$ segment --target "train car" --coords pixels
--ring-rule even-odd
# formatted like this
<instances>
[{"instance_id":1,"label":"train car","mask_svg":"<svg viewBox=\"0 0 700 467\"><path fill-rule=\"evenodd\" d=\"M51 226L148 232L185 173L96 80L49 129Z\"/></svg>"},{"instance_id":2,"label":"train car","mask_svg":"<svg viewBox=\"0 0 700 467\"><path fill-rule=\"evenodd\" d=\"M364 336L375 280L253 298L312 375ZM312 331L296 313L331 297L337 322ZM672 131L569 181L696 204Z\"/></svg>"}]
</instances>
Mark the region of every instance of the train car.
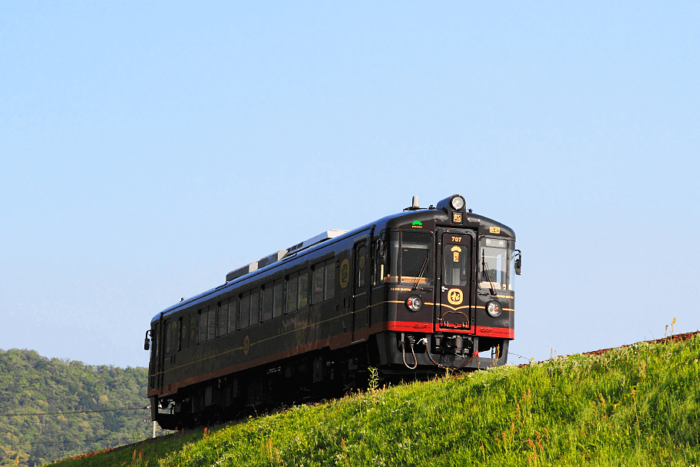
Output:
<instances>
[{"instance_id":1,"label":"train car","mask_svg":"<svg viewBox=\"0 0 700 467\"><path fill-rule=\"evenodd\" d=\"M351 231L331 230L226 274L226 283L167 308L153 317L144 347L151 350L148 387L153 419L167 430L226 420L251 410L337 394L367 385L368 369L374 367L383 381L429 377L444 368L472 370L502 365L507 361L509 341L514 338L514 304L513 273L520 274L521 258L512 228L468 210L463 196L453 195L428 208L419 208L416 196L409 208Z\"/></svg>"}]
</instances>

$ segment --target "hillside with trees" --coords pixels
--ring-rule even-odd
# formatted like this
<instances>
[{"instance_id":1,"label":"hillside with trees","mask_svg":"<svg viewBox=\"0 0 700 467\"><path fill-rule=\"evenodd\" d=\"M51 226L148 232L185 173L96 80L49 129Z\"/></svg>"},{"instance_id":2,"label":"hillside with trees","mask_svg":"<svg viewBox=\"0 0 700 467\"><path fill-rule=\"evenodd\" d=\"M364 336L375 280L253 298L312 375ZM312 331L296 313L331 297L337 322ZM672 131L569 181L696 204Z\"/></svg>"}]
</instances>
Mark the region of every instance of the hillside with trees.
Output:
<instances>
[{"instance_id":1,"label":"hillside with trees","mask_svg":"<svg viewBox=\"0 0 700 467\"><path fill-rule=\"evenodd\" d=\"M142 409L148 405L146 394L147 372L145 368L120 368L109 365L94 366L75 361L42 357L36 351L12 349L7 351L0 350L0 465L35 466L58 459L145 439L151 435L152 425L146 421L150 416L150 411Z\"/></svg>"}]
</instances>

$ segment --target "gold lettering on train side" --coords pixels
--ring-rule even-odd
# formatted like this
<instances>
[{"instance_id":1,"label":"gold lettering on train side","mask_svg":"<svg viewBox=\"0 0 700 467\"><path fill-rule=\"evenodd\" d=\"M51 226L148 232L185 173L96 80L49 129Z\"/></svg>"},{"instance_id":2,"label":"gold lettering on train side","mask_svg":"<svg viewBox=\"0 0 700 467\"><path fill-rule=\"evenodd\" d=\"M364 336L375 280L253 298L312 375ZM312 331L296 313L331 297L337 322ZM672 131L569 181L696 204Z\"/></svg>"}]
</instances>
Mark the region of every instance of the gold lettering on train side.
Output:
<instances>
[{"instance_id":1,"label":"gold lettering on train side","mask_svg":"<svg viewBox=\"0 0 700 467\"><path fill-rule=\"evenodd\" d=\"M344 259L341 264L340 271L340 282L341 288L345 288L348 286L350 274L349 259Z\"/></svg>"},{"instance_id":2,"label":"gold lettering on train side","mask_svg":"<svg viewBox=\"0 0 700 467\"><path fill-rule=\"evenodd\" d=\"M249 352L250 348L250 341L249 336L246 335L245 340L244 338L244 343L243 347L244 353L246 356Z\"/></svg>"},{"instance_id":3,"label":"gold lettering on train side","mask_svg":"<svg viewBox=\"0 0 700 467\"><path fill-rule=\"evenodd\" d=\"M458 243L462 242L462 237L453 236L451 237L453 242Z\"/></svg>"},{"instance_id":4,"label":"gold lettering on train side","mask_svg":"<svg viewBox=\"0 0 700 467\"><path fill-rule=\"evenodd\" d=\"M463 292L459 289L452 289L448 291L448 302L453 305L458 305L462 303L463 299Z\"/></svg>"},{"instance_id":5,"label":"gold lettering on train side","mask_svg":"<svg viewBox=\"0 0 700 467\"><path fill-rule=\"evenodd\" d=\"M490 233L495 234L500 234L500 228L498 227L490 227L489 230Z\"/></svg>"}]
</instances>

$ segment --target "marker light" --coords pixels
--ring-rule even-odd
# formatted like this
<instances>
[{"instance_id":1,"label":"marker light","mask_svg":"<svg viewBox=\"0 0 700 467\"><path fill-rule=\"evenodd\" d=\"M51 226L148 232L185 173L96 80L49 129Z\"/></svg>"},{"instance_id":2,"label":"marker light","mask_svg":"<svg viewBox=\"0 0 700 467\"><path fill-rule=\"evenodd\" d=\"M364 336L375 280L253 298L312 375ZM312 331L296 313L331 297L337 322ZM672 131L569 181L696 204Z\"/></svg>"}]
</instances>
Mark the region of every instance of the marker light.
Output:
<instances>
[{"instance_id":1,"label":"marker light","mask_svg":"<svg viewBox=\"0 0 700 467\"><path fill-rule=\"evenodd\" d=\"M502 310L501 304L495 301L492 301L488 303L487 310L488 314L493 317L497 317L501 314Z\"/></svg>"},{"instance_id":2,"label":"marker light","mask_svg":"<svg viewBox=\"0 0 700 467\"><path fill-rule=\"evenodd\" d=\"M414 312L419 311L423 305L423 301L421 297L413 295L406 300L406 304L409 309L410 310Z\"/></svg>"},{"instance_id":3,"label":"marker light","mask_svg":"<svg viewBox=\"0 0 700 467\"><path fill-rule=\"evenodd\" d=\"M465 207L465 202L464 198L459 195L456 195L456 196L452 198L450 202L453 209L456 210L461 210Z\"/></svg>"}]
</instances>

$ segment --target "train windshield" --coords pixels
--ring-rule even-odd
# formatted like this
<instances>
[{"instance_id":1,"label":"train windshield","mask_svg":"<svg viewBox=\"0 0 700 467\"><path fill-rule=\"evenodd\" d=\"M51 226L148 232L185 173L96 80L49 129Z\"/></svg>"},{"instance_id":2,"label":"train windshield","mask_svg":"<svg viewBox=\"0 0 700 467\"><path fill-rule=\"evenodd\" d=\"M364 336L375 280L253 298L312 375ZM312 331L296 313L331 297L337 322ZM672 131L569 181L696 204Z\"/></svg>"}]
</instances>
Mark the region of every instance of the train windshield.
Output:
<instances>
[{"instance_id":1,"label":"train windshield","mask_svg":"<svg viewBox=\"0 0 700 467\"><path fill-rule=\"evenodd\" d=\"M479 287L486 289L493 288L497 290L513 290L512 282L513 272L513 243L503 239L497 239L485 238L480 241L479 282Z\"/></svg>"},{"instance_id":2,"label":"train windshield","mask_svg":"<svg viewBox=\"0 0 700 467\"><path fill-rule=\"evenodd\" d=\"M390 264L390 271L388 280L394 282L428 284L432 284L432 242L433 244L432 235L428 233L412 232L392 232L390 238L390 250L389 254Z\"/></svg>"}]
</instances>

